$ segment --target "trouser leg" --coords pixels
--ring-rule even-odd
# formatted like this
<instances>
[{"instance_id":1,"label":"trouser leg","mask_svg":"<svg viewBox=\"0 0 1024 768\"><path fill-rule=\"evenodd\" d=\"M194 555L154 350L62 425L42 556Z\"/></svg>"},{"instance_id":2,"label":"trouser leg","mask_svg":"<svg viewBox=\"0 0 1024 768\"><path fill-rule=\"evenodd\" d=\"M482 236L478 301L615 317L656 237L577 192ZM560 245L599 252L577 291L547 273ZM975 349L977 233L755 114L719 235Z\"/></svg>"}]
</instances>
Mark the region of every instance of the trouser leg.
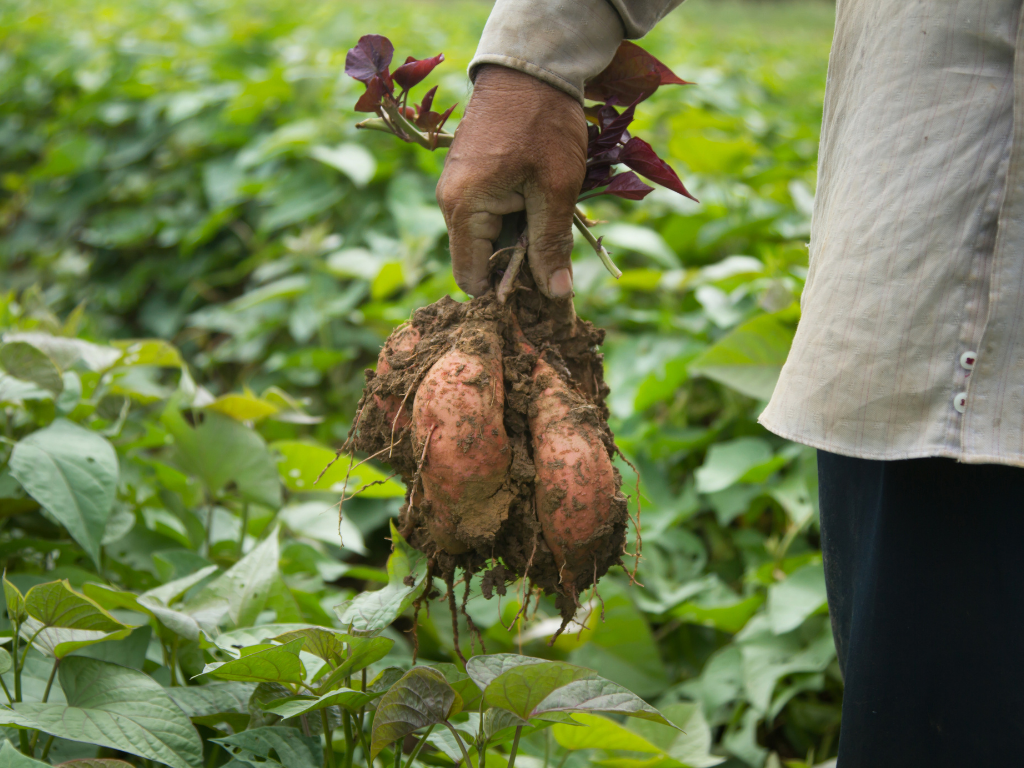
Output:
<instances>
[{"instance_id":1,"label":"trouser leg","mask_svg":"<svg viewBox=\"0 0 1024 768\"><path fill-rule=\"evenodd\" d=\"M822 544L830 610L845 686L838 768L983 768L1024 765L1024 469L993 465L968 465L937 458L887 462L850 458L819 451Z\"/></svg>"}]
</instances>

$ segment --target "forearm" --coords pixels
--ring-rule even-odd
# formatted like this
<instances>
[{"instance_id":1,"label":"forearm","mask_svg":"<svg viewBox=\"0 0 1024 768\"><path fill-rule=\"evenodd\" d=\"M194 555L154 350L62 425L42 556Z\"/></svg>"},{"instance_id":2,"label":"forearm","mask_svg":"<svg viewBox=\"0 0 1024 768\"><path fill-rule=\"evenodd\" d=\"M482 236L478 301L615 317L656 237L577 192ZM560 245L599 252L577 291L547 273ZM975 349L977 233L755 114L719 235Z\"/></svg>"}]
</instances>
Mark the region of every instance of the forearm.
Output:
<instances>
[{"instance_id":1,"label":"forearm","mask_svg":"<svg viewBox=\"0 0 1024 768\"><path fill-rule=\"evenodd\" d=\"M584 82L603 70L611 60L623 38L642 37L666 14L684 0L497 0L486 26L470 68L471 77L481 64L496 64L525 72L571 95L582 103Z\"/></svg>"}]
</instances>

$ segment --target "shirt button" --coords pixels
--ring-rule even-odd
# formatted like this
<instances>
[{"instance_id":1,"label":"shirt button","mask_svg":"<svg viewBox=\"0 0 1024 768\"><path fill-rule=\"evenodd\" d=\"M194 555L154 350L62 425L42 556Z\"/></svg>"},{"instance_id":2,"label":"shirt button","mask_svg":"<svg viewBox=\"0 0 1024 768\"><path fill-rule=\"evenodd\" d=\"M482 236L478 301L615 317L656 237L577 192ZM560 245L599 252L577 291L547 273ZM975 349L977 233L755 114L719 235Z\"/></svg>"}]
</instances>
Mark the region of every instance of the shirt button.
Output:
<instances>
[{"instance_id":1,"label":"shirt button","mask_svg":"<svg viewBox=\"0 0 1024 768\"><path fill-rule=\"evenodd\" d=\"M975 351L967 351L962 354L960 358L960 365L965 369L969 371L974 369L977 355Z\"/></svg>"},{"instance_id":2,"label":"shirt button","mask_svg":"<svg viewBox=\"0 0 1024 768\"><path fill-rule=\"evenodd\" d=\"M962 392L955 395L953 401L954 409L959 413L963 414L966 410L967 392Z\"/></svg>"}]
</instances>

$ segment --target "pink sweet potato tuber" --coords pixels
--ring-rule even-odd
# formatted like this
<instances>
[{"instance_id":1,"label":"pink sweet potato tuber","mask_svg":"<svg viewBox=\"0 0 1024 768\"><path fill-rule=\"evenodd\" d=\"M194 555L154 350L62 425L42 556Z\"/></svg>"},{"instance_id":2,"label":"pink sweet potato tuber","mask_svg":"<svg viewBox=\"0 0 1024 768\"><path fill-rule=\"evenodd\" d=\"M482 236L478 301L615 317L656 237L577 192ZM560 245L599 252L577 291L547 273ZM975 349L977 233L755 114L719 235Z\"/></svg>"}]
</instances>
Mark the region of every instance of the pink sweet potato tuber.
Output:
<instances>
[{"instance_id":1,"label":"pink sweet potato tuber","mask_svg":"<svg viewBox=\"0 0 1024 768\"><path fill-rule=\"evenodd\" d=\"M397 357L404 363L413 352L420 339L420 332L410 323L399 328L390 336L379 354L376 375L383 376L391 372L393 368L391 361ZM395 433L401 433L411 422L412 400L407 400L403 406L403 398L395 394L382 396L374 392L373 397L374 404L384 415L387 424L392 425Z\"/></svg>"},{"instance_id":2,"label":"pink sweet potato tuber","mask_svg":"<svg viewBox=\"0 0 1024 768\"><path fill-rule=\"evenodd\" d=\"M533 371L534 392L529 418L536 472L536 510L545 541L553 554L559 570L559 582L564 592L575 595L581 586L591 583L599 569L603 572L611 540L621 528L624 515L624 499L619 492L620 481L602 437L603 429L596 407L574 391L546 361L539 357Z\"/></svg>"},{"instance_id":3,"label":"pink sweet potato tuber","mask_svg":"<svg viewBox=\"0 0 1024 768\"><path fill-rule=\"evenodd\" d=\"M506 478L511 460L511 450L503 422L504 402L501 344L493 322L481 322L461 329L454 346L430 368L417 390L412 418L414 450L422 453L421 476L423 505L427 507L427 525L434 539L448 554L457 555L491 542L507 516L512 495L506 486Z\"/></svg>"}]
</instances>

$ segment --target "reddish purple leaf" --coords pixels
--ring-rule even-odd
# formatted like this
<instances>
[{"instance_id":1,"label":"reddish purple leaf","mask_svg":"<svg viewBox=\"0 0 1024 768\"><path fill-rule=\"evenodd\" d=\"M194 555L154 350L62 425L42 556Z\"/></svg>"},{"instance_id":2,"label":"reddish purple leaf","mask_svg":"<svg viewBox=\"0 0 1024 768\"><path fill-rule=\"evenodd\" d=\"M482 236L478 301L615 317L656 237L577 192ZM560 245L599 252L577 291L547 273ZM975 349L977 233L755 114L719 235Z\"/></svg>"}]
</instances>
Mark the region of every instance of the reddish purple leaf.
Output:
<instances>
[{"instance_id":1,"label":"reddish purple leaf","mask_svg":"<svg viewBox=\"0 0 1024 768\"><path fill-rule=\"evenodd\" d=\"M392 76L399 86L406 90L410 89L422 81L440 63L445 60L443 53L431 58L418 60L411 57L407 58L406 62L395 70Z\"/></svg>"},{"instance_id":2,"label":"reddish purple leaf","mask_svg":"<svg viewBox=\"0 0 1024 768\"><path fill-rule=\"evenodd\" d=\"M627 104L642 101L655 92L660 85L669 84L687 84L677 77L659 60L634 43L623 40L608 67L585 84L585 98L595 101L612 103Z\"/></svg>"},{"instance_id":3,"label":"reddish purple leaf","mask_svg":"<svg viewBox=\"0 0 1024 768\"><path fill-rule=\"evenodd\" d=\"M613 108L606 105L602 107L602 111L607 110L611 112L612 116L601 115L603 124L601 133L598 139L588 145L588 157L594 157L614 147L628 137L626 130L633 120L636 105L635 102L618 115Z\"/></svg>"},{"instance_id":4,"label":"reddish purple leaf","mask_svg":"<svg viewBox=\"0 0 1024 768\"><path fill-rule=\"evenodd\" d=\"M419 115L425 114L430 111L435 94L437 90L437 86L433 86L425 95L421 104L416 106Z\"/></svg>"},{"instance_id":5,"label":"reddish purple leaf","mask_svg":"<svg viewBox=\"0 0 1024 768\"><path fill-rule=\"evenodd\" d=\"M650 193L654 188L641 181L635 173L630 172L616 174L607 187L599 194L611 194L625 199L640 200Z\"/></svg>"},{"instance_id":6,"label":"reddish purple leaf","mask_svg":"<svg viewBox=\"0 0 1024 768\"><path fill-rule=\"evenodd\" d=\"M380 77L374 76L366 84L366 89L355 105L355 111L360 112L371 112L381 114L381 99L386 91Z\"/></svg>"},{"instance_id":7,"label":"reddish purple leaf","mask_svg":"<svg viewBox=\"0 0 1024 768\"><path fill-rule=\"evenodd\" d=\"M625 144L617 161L626 165L648 179L697 202L696 198L688 192L675 172L669 165L658 156L650 145L637 137L633 137Z\"/></svg>"},{"instance_id":8,"label":"reddish purple leaf","mask_svg":"<svg viewBox=\"0 0 1024 768\"><path fill-rule=\"evenodd\" d=\"M425 112L421 110L416 120L416 125L421 128L429 132L434 133L439 132L454 109L456 105L452 104L442 115L436 112L430 111Z\"/></svg>"},{"instance_id":9,"label":"reddish purple leaf","mask_svg":"<svg viewBox=\"0 0 1024 768\"><path fill-rule=\"evenodd\" d=\"M388 73L388 68L392 60L395 48L389 39L380 35L363 35L355 46L347 52L345 72L355 79L368 84L373 77L380 77L383 82L390 86L390 77Z\"/></svg>"},{"instance_id":10,"label":"reddish purple leaf","mask_svg":"<svg viewBox=\"0 0 1024 768\"><path fill-rule=\"evenodd\" d=\"M610 181L612 171L610 163L605 164L588 166L584 182L581 188L581 192L585 192L591 190L607 185Z\"/></svg>"}]
</instances>

